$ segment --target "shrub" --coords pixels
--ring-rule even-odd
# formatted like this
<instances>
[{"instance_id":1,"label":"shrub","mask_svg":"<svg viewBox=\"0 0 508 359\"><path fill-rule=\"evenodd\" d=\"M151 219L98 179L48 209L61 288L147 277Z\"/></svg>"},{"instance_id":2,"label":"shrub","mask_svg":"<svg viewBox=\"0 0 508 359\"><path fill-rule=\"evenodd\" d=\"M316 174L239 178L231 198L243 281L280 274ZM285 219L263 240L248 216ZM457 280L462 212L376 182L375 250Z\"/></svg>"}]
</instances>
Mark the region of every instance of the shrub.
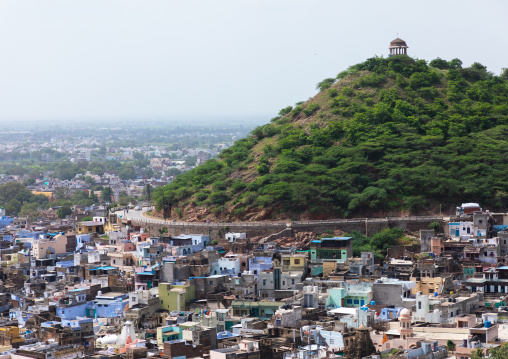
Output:
<instances>
[{"instance_id":1,"label":"shrub","mask_svg":"<svg viewBox=\"0 0 508 359\"><path fill-rule=\"evenodd\" d=\"M304 114L308 117L312 115L318 110L320 109L320 106L318 104L314 103L310 104L309 104L306 109L303 110Z\"/></svg>"},{"instance_id":2,"label":"shrub","mask_svg":"<svg viewBox=\"0 0 508 359\"><path fill-rule=\"evenodd\" d=\"M329 88L335 83L336 79L332 78L327 78L320 82L316 85L316 89L317 89L321 92Z\"/></svg>"}]
</instances>

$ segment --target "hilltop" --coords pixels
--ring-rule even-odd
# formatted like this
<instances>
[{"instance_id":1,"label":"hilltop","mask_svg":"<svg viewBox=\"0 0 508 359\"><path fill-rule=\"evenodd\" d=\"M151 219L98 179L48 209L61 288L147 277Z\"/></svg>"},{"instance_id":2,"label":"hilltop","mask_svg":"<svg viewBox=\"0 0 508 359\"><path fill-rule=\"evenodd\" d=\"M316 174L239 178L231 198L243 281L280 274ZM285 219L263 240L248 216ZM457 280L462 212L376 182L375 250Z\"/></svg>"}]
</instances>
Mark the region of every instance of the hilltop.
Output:
<instances>
[{"instance_id":1,"label":"hilltop","mask_svg":"<svg viewBox=\"0 0 508 359\"><path fill-rule=\"evenodd\" d=\"M282 109L271 122L252 131L250 135L222 152L217 160L212 160L176 178L172 183L156 190L154 196L159 211L169 216L191 220L248 220L382 216L390 214L414 214L451 209L456 203L474 201L494 209L506 208L508 204L508 167L506 163L508 145L508 72L496 77L478 62L464 69L460 60L416 60L404 55L385 58L371 58L342 72L335 78L326 79L318 84L320 92L310 100Z\"/></svg>"}]
</instances>

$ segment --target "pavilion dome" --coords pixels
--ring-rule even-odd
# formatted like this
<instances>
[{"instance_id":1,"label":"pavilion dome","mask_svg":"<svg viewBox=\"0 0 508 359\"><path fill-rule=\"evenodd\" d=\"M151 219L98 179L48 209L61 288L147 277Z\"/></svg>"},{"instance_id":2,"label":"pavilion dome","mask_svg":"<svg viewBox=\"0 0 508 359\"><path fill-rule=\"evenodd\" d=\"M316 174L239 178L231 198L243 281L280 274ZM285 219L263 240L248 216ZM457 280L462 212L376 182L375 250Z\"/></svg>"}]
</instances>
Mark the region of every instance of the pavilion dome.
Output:
<instances>
[{"instance_id":1,"label":"pavilion dome","mask_svg":"<svg viewBox=\"0 0 508 359\"><path fill-rule=\"evenodd\" d=\"M405 309L402 309L400 313L400 317L404 318L408 318L411 317L411 313L407 308L403 308Z\"/></svg>"},{"instance_id":2,"label":"pavilion dome","mask_svg":"<svg viewBox=\"0 0 508 359\"><path fill-rule=\"evenodd\" d=\"M390 42L390 47L408 47L405 41L399 38L396 38Z\"/></svg>"}]
</instances>

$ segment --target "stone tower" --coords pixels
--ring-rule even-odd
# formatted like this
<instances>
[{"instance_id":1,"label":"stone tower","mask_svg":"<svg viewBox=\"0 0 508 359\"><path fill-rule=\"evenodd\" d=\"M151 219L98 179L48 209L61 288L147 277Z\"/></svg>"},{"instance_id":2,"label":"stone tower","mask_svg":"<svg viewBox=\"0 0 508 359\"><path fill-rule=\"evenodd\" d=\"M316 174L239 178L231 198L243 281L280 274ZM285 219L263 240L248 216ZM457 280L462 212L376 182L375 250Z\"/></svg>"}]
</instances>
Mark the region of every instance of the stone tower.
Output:
<instances>
[{"instance_id":1,"label":"stone tower","mask_svg":"<svg viewBox=\"0 0 508 359\"><path fill-rule=\"evenodd\" d=\"M412 335L413 331L412 327L411 326L411 313L408 309L404 308L405 309L402 309L399 317L400 325L399 332L400 330L401 339L405 340Z\"/></svg>"},{"instance_id":2,"label":"stone tower","mask_svg":"<svg viewBox=\"0 0 508 359\"><path fill-rule=\"evenodd\" d=\"M356 331L354 342L354 344L351 348L348 354L347 359L361 359L365 357L375 353L376 349L374 345L370 336L370 330L366 327L362 325Z\"/></svg>"},{"instance_id":3,"label":"stone tower","mask_svg":"<svg viewBox=\"0 0 508 359\"><path fill-rule=\"evenodd\" d=\"M407 55L407 49L408 47L405 41L399 38L397 38L391 42L389 46L389 52L390 50L389 56L400 55Z\"/></svg>"}]
</instances>

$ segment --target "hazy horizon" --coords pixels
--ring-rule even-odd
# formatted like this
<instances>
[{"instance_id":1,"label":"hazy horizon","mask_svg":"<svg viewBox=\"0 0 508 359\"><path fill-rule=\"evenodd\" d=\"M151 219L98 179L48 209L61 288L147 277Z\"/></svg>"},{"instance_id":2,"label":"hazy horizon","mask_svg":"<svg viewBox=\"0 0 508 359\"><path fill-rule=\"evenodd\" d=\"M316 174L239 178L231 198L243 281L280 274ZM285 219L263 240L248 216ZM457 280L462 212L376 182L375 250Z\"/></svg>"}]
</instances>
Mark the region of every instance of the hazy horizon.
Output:
<instances>
[{"instance_id":1,"label":"hazy horizon","mask_svg":"<svg viewBox=\"0 0 508 359\"><path fill-rule=\"evenodd\" d=\"M186 125L216 123L245 123L251 126L266 123L282 108L316 95L316 83L372 56L386 56L389 42L398 36L408 42L410 56L427 60L460 58L466 67L477 60L497 75L506 66L507 50L498 39L508 28L508 3L500 1L458 1L449 2L427 1L425 5L400 1L367 2L282 0L277 1L191 0L183 2L156 0L148 1L132 0L44 0L5 0L0 3L0 44L3 53L0 59L0 123L5 126L57 124L120 122L139 124L148 122L179 123Z\"/></svg>"}]
</instances>

